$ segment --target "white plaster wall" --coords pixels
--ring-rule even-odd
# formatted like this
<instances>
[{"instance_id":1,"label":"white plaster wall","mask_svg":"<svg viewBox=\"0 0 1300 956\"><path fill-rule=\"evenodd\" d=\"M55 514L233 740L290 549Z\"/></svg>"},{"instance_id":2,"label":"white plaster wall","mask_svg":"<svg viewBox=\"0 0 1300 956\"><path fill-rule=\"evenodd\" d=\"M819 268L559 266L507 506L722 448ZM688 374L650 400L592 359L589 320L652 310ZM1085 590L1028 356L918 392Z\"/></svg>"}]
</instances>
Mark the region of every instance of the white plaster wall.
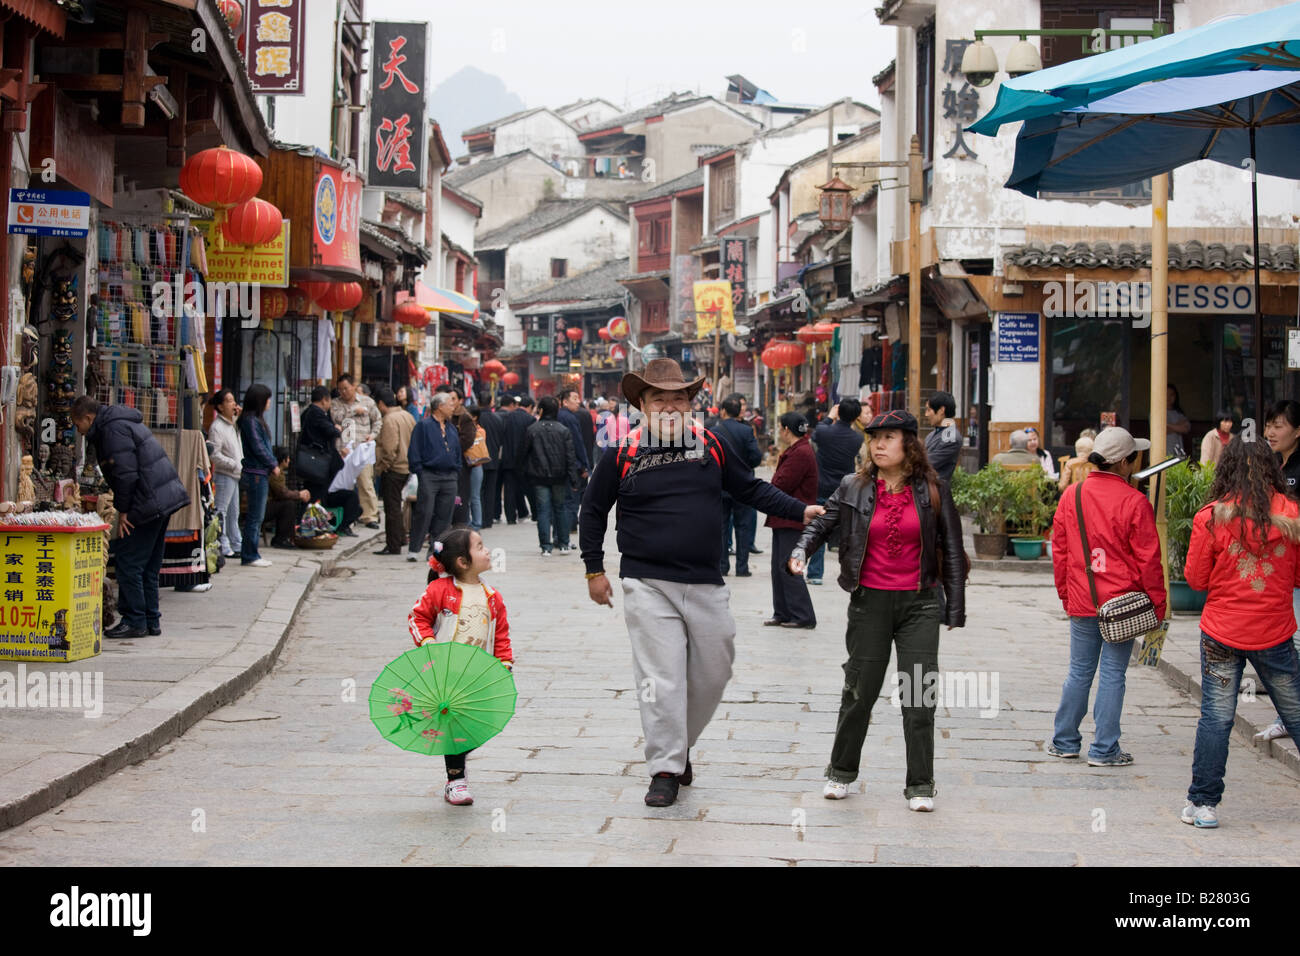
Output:
<instances>
[{"instance_id":1,"label":"white plaster wall","mask_svg":"<svg viewBox=\"0 0 1300 956\"><path fill-rule=\"evenodd\" d=\"M663 183L694 170L698 165L698 158L692 147L698 144L725 146L744 142L753 136L758 128L743 116L712 102L707 102L667 113L661 122L637 125L628 131L645 135L645 157L654 162L653 177L648 181L654 184Z\"/></svg>"},{"instance_id":2,"label":"white plaster wall","mask_svg":"<svg viewBox=\"0 0 1300 956\"><path fill-rule=\"evenodd\" d=\"M554 153L564 158L582 156L585 152L579 141L576 131L556 115L548 111L543 111L497 127L494 138L494 156L508 155L523 149L531 149L549 161Z\"/></svg>"},{"instance_id":3,"label":"white plaster wall","mask_svg":"<svg viewBox=\"0 0 1300 956\"><path fill-rule=\"evenodd\" d=\"M752 295L772 290L775 284L774 260L775 226L770 205L759 220L756 246L750 251L754 258L749 267L748 292Z\"/></svg>"},{"instance_id":4,"label":"white plaster wall","mask_svg":"<svg viewBox=\"0 0 1300 956\"><path fill-rule=\"evenodd\" d=\"M453 200L443 198L441 206L441 228L451 240L472 253L474 249L474 237L477 221L476 217Z\"/></svg>"},{"instance_id":5,"label":"white plaster wall","mask_svg":"<svg viewBox=\"0 0 1300 956\"><path fill-rule=\"evenodd\" d=\"M626 221L598 207L556 228L516 243L509 248L506 258L507 295L516 300L533 290L551 285L550 262L552 258L568 259L567 275L571 277L594 267L629 254L629 233Z\"/></svg>"},{"instance_id":6,"label":"white plaster wall","mask_svg":"<svg viewBox=\"0 0 1300 956\"><path fill-rule=\"evenodd\" d=\"M876 216L874 211L868 214L854 216L852 227L853 231L850 237L851 247L851 286L854 291L870 288L878 281L879 273L877 260L875 254L877 246L876 229Z\"/></svg>"},{"instance_id":7,"label":"white plaster wall","mask_svg":"<svg viewBox=\"0 0 1300 956\"><path fill-rule=\"evenodd\" d=\"M571 124L575 129L582 130L598 129L620 114L620 109L604 101L596 102L558 114L563 119Z\"/></svg>"},{"instance_id":8,"label":"white plaster wall","mask_svg":"<svg viewBox=\"0 0 1300 956\"><path fill-rule=\"evenodd\" d=\"M331 142L332 97L335 38L335 5L331 3L310 4L304 22L305 32L303 48L304 68L303 95L276 96L274 132L276 139L286 144L315 146L329 155ZM368 126L367 114L362 114L361 133L364 140ZM268 96L257 96L265 116ZM369 78L368 74L362 77L366 90L363 98L368 99ZM364 164L367 151L363 142L361 152Z\"/></svg>"}]
</instances>

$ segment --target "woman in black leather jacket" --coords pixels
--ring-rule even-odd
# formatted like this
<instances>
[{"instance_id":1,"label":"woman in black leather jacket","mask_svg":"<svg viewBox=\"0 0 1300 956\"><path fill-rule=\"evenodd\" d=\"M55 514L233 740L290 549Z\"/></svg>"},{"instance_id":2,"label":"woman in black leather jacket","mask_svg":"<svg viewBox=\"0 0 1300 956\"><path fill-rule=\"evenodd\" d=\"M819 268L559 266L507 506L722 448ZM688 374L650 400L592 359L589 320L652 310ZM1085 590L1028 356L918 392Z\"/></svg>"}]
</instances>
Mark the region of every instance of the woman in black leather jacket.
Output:
<instances>
[{"instance_id":1,"label":"woman in black leather jacket","mask_svg":"<svg viewBox=\"0 0 1300 956\"><path fill-rule=\"evenodd\" d=\"M843 799L856 778L872 708L884 683L892 646L896 644L907 763L906 795L911 810L932 811L935 792L933 769L934 718L939 677L937 660L940 622L951 628L965 626L964 593L966 566L960 521L948 488L928 463L914 416L902 410L879 414L867 425L868 455L862 470L846 476L826 503L826 513L808 524L787 564L791 573L803 573L807 554L814 553L838 526L840 530L840 586L851 593L846 640L849 653L836 732L823 796Z\"/></svg>"}]
</instances>

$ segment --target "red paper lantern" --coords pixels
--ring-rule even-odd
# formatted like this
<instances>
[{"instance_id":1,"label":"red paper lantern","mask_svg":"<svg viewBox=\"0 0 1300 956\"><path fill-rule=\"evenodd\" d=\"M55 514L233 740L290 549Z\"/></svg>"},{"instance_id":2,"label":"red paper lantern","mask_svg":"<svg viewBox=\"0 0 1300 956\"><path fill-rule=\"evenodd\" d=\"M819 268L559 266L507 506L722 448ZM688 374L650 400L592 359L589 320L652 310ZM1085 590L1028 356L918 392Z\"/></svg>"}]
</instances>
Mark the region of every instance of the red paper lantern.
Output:
<instances>
[{"instance_id":1,"label":"red paper lantern","mask_svg":"<svg viewBox=\"0 0 1300 956\"><path fill-rule=\"evenodd\" d=\"M311 303L320 304L321 300L327 293L333 283L325 282L304 281L296 283L296 287Z\"/></svg>"},{"instance_id":2,"label":"red paper lantern","mask_svg":"<svg viewBox=\"0 0 1300 956\"><path fill-rule=\"evenodd\" d=\"M283 220L280 210L273 204L259 198L252 198L229 210L221 229L227 242L239 246L251 247L264 245L272 241L281 234Z\"/></svg>"},{"instance_id":3,"label":"red paper lantern","mask_svg":"<svg viewBox=\"0 0 1300 956\"><path fill-rule=\"evenodd\" d=\"M263 171L251 157L223 146L198 152L187 161L180 174L180 185L182 192L197 203L219 210L229 209L254 197L260 189L263 181Z\"/></svg>"},{"instance_id":4,"label":"red paper lantern","mask_svg":"<svg viewBox=\"0 0 1300 956\"><path fill-rule=\"evenodd\" d=\"M225 18L232 34L240 34L240 26L242 22L243 10L238 0L217 0L218 7Z\"/></svg>"},{"instance_id":5,"label":"red paper lantern","mask_svg":"<svg viewBox=\"0 0 1300 956\"><path fill-rule=\"evenodd\" d=\"M290 295L285 290L274 288L262 288L260 292L259 302L260 316L262 320L273 320L281 318L288 313Z\"/></svg>"},{"instance_id":6,"label":"red paper lantern","mask_svg":"<svg viewBox=\"0 0 1300 956\"><path fill-rule=\"evenodd\" d=\"M608 328L603 326L597 329L597 334L600 339L607 342L611 340L612 336Z\"/></svg>"},{"instance_id":7,"label":"red paper lantern","mask_svg":"<svg viewBox=\"0 0 1300 956\"><path fill-rule=\"evenodd\" d=\"M328 288L317 301L322 308L328 311L347 311L353 309L362 301L363 291L360 283L354 282L346 283L328 283Z\"/></svg>"},{"instance_id":8,"label":"red paper lantern","mask_svg":"<svg viewBox=\"0 0 1300 956\"><path fill-rule=\"evenodd\" d=\"M393 319L399 323L415 328L424 328L430 323L429 312L412 300L407 300L395 306L393 313Z\"/></svg>"},{"instance_id":9,"label":"red paper lantern","mask_svg":"<svg viewBox=\"0 0 1300 956\"><path fill-rule=\"evenodd\" d=\"M573 342L579 342L583 337L583 330L579 327L571 327L564 332L568 339Z\"/></svg>"},{"instance_id":10,"label":"red paper lantern","mask_svg":"<svg viewBox=\"0 0 1300 956\"><path fill-rule=\"evenodd\" d=\"M512 387L518 384L520 380L520 376L516 373L511 371L505 373L502 377L502 381L507 387Z\"/></svg>"},{"instance_id":11,"label":"red paper lantern","mask_svg":"<svg viewBox=\"0 0 1300 956\"><path fill-rule=\"evenodd\" d=\"M805 359L806 354L804 346L796 342L782 341L771 341L761 354L761 362L770 369L775 370L793 367L802 363Z\"/></svg>"},{"instance_id":12,"label":"red paper lantern","mask_svg":"<svg viewBox=\"0 0 1300 956\"><path fill-rule=\"evenodd\" d=\"M800 342L807 344L813 344L830 340L833 336L833 331L826 322L816 326L809 324L804 326L797 330L796 337Z\"/></svg>"},{"instance_id":13,"label":"red paper lantern","mask_svg":"<svg viewBox=\"0 0 1300 956\"><path fill-rule=\"evenodd\" d=\"M506 373L506 367L500 360L493 359L486 362L482 365L482 371L492 378L498 378Z\"/></svg>"},{"instance_id":14,"label":"red paper lantern","mask_svg":"<svg viewBox=\"0 0 1300 956\"><path fill-rule=\"evenodd\" d=\"M839 323L823 322L814 326L814 331L823 337L818 341L829 341L833 340L835 332L839 327Z\"/></svg>"}]
</instances>

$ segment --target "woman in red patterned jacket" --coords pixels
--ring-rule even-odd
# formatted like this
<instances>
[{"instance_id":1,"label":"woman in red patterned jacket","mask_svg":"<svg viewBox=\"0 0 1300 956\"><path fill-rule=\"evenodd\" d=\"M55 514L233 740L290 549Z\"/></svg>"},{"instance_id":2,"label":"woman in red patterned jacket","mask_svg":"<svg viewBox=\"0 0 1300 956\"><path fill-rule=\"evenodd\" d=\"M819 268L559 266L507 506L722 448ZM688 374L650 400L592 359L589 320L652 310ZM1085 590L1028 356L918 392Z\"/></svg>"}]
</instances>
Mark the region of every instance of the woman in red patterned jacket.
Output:
<instances>
[{"instance_id":1,"label":"woman in red patterned jacket","mask_svg":"<svg viewBox=\"0 0 1300 956\"><path fill-rule=\"evenodd\" d=\"M805 577L788 573L786 564L803 530L802 523L768 515L764 525L772 529L771 574L774 614L764 625L811 629L816 627L816 618ZM808 418L797 412L788 412L780 417L778 440L784 447L771 482L774 486L806 504L816 504L819 476L816 456L810 444Z\"/></svg>"},{"instance_id":2,"label":"woman in red patterned jacket","mask_svg":"<svg viewBox=\"0 0 1300 956\"><path fill-rule=\"evenodd\" d=\"M1287 484L1275 455L1265 441L1243 441L1238 435L1226 446L1217 465L1208 503L1195 515L1185 566L1185 577L1189 587L1209 592L1200 620L1201 714L1196 733L1191 782L1181 820L1200 829L1218 827L1217 806L1222 798L1230 735L1234 724L1239 687L1246 661L1254 667L1292 740L1300 739L1300 658L1291 638L1297 627L1292 605L1292 590L1300 585L1300 505L1286 495Z\"/></svg>"},{"instance_id":3,"label":"woman in red patterned jacket","mask_svg":"<svg viewBox=\"0 0 1300 956\"><path fill-rule=\"evenodd\" d=\"M513 660L505 605L500 593L481 581L479 575L491 569L491 557L478 533L462 525L447 531L435 542L428 587L408 616L408 628L417 646L428 640L437 640L440 632L443 639L475 646L496 657L512 670ZM445 800L454 805L469 805L473 803L465 777L466 753L445 756L448 780L444 793Z\"/></svg>"}]
</instances>

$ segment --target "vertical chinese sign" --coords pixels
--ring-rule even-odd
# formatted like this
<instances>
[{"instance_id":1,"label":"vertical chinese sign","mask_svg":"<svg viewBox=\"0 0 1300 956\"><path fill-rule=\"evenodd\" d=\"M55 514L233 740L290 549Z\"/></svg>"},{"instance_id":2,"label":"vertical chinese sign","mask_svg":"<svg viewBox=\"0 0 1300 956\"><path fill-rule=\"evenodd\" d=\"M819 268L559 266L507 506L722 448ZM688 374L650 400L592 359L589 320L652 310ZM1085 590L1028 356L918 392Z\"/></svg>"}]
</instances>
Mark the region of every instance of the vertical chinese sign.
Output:
<instances>
[{"instance_id":1,"label":"vertical chinese sign","mask_svg":"<svg viewBox=\"0 0 1300 956\"><path fill-rule=\"evenodd\" d=\"M730 281L734 315L745 317L748 291L747 262L747 239L723 239L722 244L721 278Z\"/></svg>"},{"instance_id":2,"label":"vertical chinese sign","mask_svg":"<svg viewBox=\"0 0 1300 956\"><path fill-rule=\"evenodd\" d=\"M422 190L424 183L426 150L425 89L428 24L376 21L373 28L369 138L371 148L368 185L395 189Z\"/></svg>"},{"instance_id":3,"label":"vertical chinese sign","mask_svg":"<svg viewBox=\"0 0 1300 956\"><path fill-rule=\"evenodd\" d=\"M245 16L245 47L250 83L254 93L276 95L303 95L303 48L305 24L305 0L247 0L248 12Z\"/></svg>"}]
</instances>

